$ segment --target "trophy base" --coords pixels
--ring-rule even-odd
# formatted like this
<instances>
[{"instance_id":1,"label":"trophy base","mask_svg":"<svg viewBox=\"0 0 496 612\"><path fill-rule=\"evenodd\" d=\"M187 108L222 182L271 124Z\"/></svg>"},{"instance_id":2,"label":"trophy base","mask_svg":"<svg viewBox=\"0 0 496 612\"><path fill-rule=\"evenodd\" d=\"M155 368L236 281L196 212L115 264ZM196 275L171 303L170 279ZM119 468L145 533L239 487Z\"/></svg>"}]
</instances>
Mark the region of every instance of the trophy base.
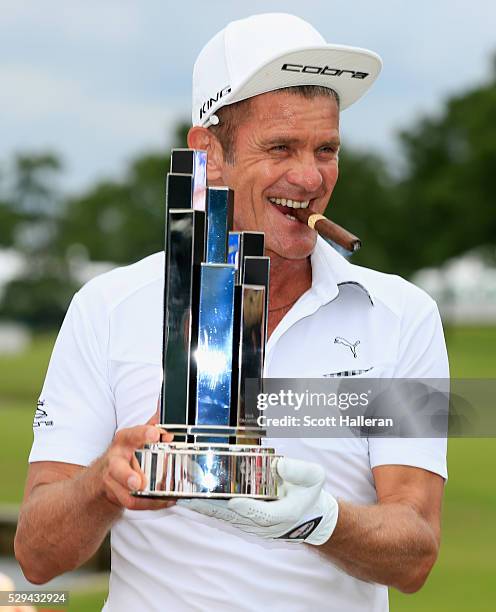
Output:
<instances>
[{"instance_id":1,"label":"trophy base","mask_svg":"<svg viewBox=\"0 0 496 612\"><path fill-rule=\"evenodd\" d=\"M247 497L268 500L278 499L279 478L276 472L276 462L280 456L275 454L274 448L251 445L177 442L159 443L149 444L135 452L137 460L146 477L147 484L146 488L132 493L135 497L156 498L207 498L228 499L236 497Z\"/></svg>"}]
</instances>

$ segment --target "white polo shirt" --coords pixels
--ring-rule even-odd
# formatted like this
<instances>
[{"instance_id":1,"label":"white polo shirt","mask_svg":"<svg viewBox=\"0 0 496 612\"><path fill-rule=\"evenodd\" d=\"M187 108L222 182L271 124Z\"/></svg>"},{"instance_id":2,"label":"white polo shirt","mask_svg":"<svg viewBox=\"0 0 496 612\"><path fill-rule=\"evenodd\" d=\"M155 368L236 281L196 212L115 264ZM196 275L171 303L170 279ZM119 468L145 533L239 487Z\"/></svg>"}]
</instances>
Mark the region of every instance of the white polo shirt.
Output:
<instances>
[{"instance_id":1,"label":"white polo shirt","mask_svg":"<svg viewBox=\"0 0 496 612\"><path fill-rule=\"evenodd\" d=\"M388 609L387 588L352 578L320 555L316 547L263 540L245 535L229 525L179 507L156 511L125 511L111 531L112 563L109 597L104 609L108 612L161 611L249 611L270 609L284 611L382 612ZM117 269L92 280L75 295L54 348L35 420L35 438L29 461L61 461L85 466L106 451L117 429L144 423L154 413L161 384L161 353L163 254L155 254L133 265ZM400 278L351 265L320 238L312 257L312 284L275 329L267 345L266 376L281 378L313 378L336 375L443 378L448 376L447 355L437 306L427 294ZM319 462L327 472L326 489L337 497L359 504L373 504L376 500L372 467L385 464L400 464L420 467L446 477L446 441L441 439L308 439L267 440L286 456ZM358 344L354 353L348 345L333 342L337 336Z\"/></svg>"}]
</instances>

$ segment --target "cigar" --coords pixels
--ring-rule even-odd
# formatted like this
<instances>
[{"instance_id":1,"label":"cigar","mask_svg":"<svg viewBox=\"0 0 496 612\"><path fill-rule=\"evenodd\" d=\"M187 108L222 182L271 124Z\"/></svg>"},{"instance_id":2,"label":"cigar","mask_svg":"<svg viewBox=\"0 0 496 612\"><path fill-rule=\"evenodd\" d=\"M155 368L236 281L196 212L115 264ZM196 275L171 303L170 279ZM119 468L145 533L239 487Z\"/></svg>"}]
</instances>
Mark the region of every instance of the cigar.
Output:
<instances>
[{"instance_id":1,"label":"cigar","mask_svg":"<svg viewBox=\"0 0 496 612\"><path fill-rule=\"evenodd\" d=\"M300 209L291 209L291 214L298 220L317 232L322 236L331 240L350 252L357 252L361 247L361 240L357 237L339 225L331 221L322 215L314 213L306 209L298 208Z\"/></svg>"}]
</instances>

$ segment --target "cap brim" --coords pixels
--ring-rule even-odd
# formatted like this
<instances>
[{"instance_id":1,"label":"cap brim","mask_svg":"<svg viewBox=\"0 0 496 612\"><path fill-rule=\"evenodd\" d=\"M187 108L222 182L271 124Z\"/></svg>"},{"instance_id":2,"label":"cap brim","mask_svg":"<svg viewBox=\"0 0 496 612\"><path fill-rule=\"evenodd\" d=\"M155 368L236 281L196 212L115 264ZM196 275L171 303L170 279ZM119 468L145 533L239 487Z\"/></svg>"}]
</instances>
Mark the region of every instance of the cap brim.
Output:
<instances>
[{"instance_id":1,"label":"cap brim","mask_svg":"<svg viewBox=\"0 0 496 612\"><path fill-rule=\"evenodd\" d=\"M233 86L229 95L223 102L222 106L265 93L287 87L302 85L317 85L333 89L339 96L341 110L347 108L365 94L379 75L382 65L380 57L372 51L353 47L334 45L300 48L275 57L244 79L240 84Z\"/></svg>"}]
</instances>

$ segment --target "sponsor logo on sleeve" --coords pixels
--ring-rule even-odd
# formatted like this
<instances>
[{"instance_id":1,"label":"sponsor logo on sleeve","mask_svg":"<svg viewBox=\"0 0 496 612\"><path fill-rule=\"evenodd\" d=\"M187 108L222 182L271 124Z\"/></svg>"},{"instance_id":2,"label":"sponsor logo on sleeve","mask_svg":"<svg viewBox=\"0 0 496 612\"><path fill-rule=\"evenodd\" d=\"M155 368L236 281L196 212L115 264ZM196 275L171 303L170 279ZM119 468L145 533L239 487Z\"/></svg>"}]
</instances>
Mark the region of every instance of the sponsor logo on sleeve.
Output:
<instances>
[{"instance_id":1,"label":"sponsor logo on sleeve","mask_svg":"<svg viewBox=\"0 0 496 612\"><path fill-rule=\"evenodd\" d=\"M47 411L45 405L45 399L41 399L37 401L37 406L33 422L33 428L50 427L54 425L54 421L50 419Z\"/></svg>"}]
</instances>

